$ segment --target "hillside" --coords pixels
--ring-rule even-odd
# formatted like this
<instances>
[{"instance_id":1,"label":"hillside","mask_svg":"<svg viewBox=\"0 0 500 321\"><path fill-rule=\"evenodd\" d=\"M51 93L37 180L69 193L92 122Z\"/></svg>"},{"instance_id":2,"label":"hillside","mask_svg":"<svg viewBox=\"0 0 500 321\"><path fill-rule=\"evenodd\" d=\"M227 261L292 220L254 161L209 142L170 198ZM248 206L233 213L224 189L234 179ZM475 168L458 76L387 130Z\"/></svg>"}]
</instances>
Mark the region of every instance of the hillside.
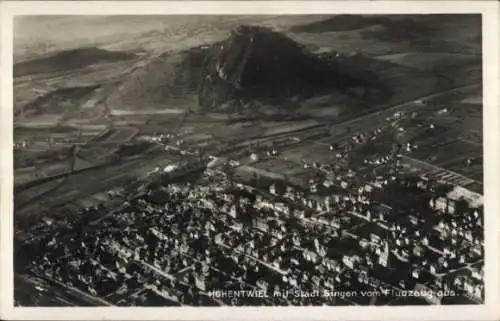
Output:
<instances>
[{"instance_id":1,"label":"hillside","mask_svg":"<svg viewBox=\"0 0 500 321\"><path fill-rule=\"evenodd\" d=\"M15 112L15 118L20 116L27 117L45 114L46 115L62 115L69 112L78 110L82 106L85 101L89 99L94 90L101 86L95 85L97 86L77 87L71 87L61 88L47 93L38 97L21 108L17 109Z\"/></svg>"},{"instance_id":2,"label":"hillside","mask_svg":"<svg viewBox=\"0 0 500 321\"><path fill-rule=\"evenodd\" d=\"M201 70L207 50L205 47L196 47L188 50L184 50L179 52L167 52L162 54L147 61L122 79L118 85L109 95L106 100L107 107L113 110L146 110L169 109L190 109L196 107L196 94L200 79Z\"/></svg>"},{"instance_id":3,"label":"hillside","mask_svg":"<svg viewBox=\"0 0 500 321\"><path fill-rule=\"evenodd\" d=\"M44 73L67 71L81 68L95 64L100 63L127 60L134 58L135 54L126 52L112 51L105 50L93 47L88 48L83 48L61 51L57 53L49 55L45 57L19 62L14 65L14 77Z\"/></svg>"}]
</instances>

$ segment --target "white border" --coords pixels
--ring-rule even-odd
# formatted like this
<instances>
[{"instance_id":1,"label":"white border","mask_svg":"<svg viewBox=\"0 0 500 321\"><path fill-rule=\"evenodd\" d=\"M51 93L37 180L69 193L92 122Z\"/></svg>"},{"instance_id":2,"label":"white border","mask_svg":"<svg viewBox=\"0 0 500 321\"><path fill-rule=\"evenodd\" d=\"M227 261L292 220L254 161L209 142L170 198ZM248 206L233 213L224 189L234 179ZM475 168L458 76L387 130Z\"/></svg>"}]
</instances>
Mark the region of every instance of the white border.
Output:
<instances>
[{"instance_id":1,"label":"white border","mask_svg":"<svg viewBox=\"0 0 500 321\"><path fill-rule=\"evenodd\" d=\"M496 304L500 302L499 291L499 246L500 173L498 164L500 147L499 76L499 4L495 1L276 1L170 1L166 2L148 1L110 1L90 2L34 1L30 2L14 1L0 3L1 17L1 74L0 145L2 158L0 167L1 243L0 261L1 265L0 319L17 320L142 320L234 320L276 319L299 320L402 320L496 320L500 318L500 311ZM337 13L366 14L403 13L483 13L484 148L485 223L485 264L486 304L479 306L371 307L350 307L238 308L234 307L210 308L70 308L13 308L13 276L12 261L13 219L12 188L13 184L12 149L12 108L13 104L12 81L12 17L16 15L93 15L222 14L331 14Z\"/></svg>"}]
</instances>

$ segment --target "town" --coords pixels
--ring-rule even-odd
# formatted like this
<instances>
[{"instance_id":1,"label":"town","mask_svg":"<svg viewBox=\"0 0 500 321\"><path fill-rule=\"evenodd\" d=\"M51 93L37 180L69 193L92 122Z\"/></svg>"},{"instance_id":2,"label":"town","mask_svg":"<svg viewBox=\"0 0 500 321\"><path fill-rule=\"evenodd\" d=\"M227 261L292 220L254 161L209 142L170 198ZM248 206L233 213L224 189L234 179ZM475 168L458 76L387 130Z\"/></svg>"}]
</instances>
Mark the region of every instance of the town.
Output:
<instances>
[{"instance_id":1,"label":"town","mask_svg":"<svg viewBox=\"0 0 500 321\"><path fill-rule=\"evenodd\" d=\"M399 125L392 128L378 128L368 133L361 133L342 143L323 147L326 152L332 154L333 164L306 163L301 167L313 171L311 177L300 181L277 180L256 169L249 174L249 168L259 161L284 158L284 144L261 145L239 154L239 160L218 161L216 155L191 179L174 180L175 174L186 169L171 165L153 170L131 187L115 189L108 193L109 201L93 206L65 220L44 222L39 225L42 237L26 241L26 246L41 254L24 268L32 276L79 291L110 305L203 306L238 305L354 305L480 303L484 300L483 267L483 205L472 197L474 193L432 177L409 172L403 162L404 156L416 148L409 143L389 146L387 153L361 161L354 171L352 163L344 160L366 142L372 145L387 131L399 131ZM213 295L214 291L246 291L263 295ZM183 154L203 163L203 155L185 150ZM168 146L171 135L161 134L155 142ZM325 295L333 292L355 293L347 296ZM301 295L273 296L284 291ZM380 295L364 296L369 290Z\"/></svg>"}]
</instances>

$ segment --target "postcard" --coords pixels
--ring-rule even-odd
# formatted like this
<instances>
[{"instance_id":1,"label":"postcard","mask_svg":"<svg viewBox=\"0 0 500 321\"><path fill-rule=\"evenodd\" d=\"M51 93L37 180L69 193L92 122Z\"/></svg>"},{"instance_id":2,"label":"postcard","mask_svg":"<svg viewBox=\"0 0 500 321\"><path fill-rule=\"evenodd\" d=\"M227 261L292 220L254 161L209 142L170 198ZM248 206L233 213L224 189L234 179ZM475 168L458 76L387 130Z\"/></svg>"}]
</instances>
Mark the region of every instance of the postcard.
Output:
<instances>
[{"instance_id":1,"label":"postcard","mask_svg":"<svg viewBox=\"0 0 500 321\"><path fill-rule=\"evenodd\" d=\"M215 320L227 319L346 320L497 320L500 314L496 305L499 301L499 159L500 155L499 56L499 4L494 1L276 1L28 2L2 2L1 99L1 224L2 318L10 320Z\"/></svg>"}]
</instances>

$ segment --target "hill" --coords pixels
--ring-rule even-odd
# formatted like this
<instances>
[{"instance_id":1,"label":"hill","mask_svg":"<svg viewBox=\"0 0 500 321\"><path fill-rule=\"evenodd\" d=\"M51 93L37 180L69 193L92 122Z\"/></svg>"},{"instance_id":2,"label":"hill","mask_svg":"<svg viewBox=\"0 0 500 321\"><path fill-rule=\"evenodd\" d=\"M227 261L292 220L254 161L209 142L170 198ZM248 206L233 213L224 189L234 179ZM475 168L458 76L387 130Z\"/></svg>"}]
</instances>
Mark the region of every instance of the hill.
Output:
<instances>
[{"instance_id":1,"label":"hill","mask_svg":"<svg viewBox=\"0 0 500 321\"><path fill-rule=\"evenodd\" d=\"M372 41L376 40L388 43L409 43L408 50L424 52L439 52L470 53L474 51L481 52L481 16L476 14L464 15L436 14L433 15L339 15L319 21L290 27L289 31L293 33L308 33L312 34L356 32L366 41Z\"/></svg>"},{"instance_id":2,"label":"hill","mask_svg":"<svg viewBox=\"0 0 500 321\"><path fill-rule=\"evenodd\" d=\"M226 39L209 46L202 46L179 52L165 53L131 74L108 98L107 103L110 108L136 109L173 108L196 108L203 111L241 112L250 104L280 104L292 99L297 100L323 94L336 94L343 95L356 88L363 92L370 93L373 88L378 88L376 75L369 73L352 73L339 62L334 59L324 59L310 52L303 46L282 34L265 27L241 26L232 31Z\"/></svg>"},{"instance_id":3,"label":"hill","mask_svg":"<svg viewBox=\"0 0 500 321\"><path fill-rule=\"evenodd\" d=\"M315 95L335 92L344 93L350 88L359 87L367 87L371 85L366 78L360 78L346 72L341 72L337 65L310 53L306 48L282 34L263 27L242 26L232 32L229 38L213 47L211 51L207 56L202 73L202 81L199 91L199 105L212 110L227 102L234 102L237 109L239 104L249 100L265 101L278 103L290 98L307 98Z\"/></svg>"},{"instance_id":4,"label":"hill","mask_svg":"<svg viewBox=\"0 0 500 321\"><path fill-rule=\"evenodd\" d=\"M99 63L127 60L134 58L136 55L132 53L116 51L110 51L92 47L87 48L83 48L61 51L45 57L19 62L14 65L14 77L44 73L67 71L81 68Z\"/></svg>"}]
</instances>

